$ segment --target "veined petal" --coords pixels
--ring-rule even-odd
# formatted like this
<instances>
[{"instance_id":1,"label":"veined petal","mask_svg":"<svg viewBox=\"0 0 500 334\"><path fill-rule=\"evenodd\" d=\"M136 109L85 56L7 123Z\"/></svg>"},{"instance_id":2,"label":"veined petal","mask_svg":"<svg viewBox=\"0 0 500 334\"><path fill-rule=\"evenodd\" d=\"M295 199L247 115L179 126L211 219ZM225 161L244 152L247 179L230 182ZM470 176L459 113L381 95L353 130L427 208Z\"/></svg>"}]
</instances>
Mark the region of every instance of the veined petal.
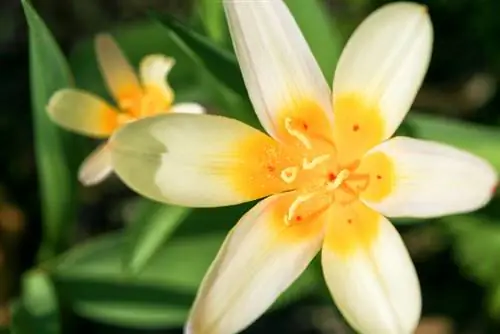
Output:
<instances>
[{"instance_id":1,"label":"veined petal","mask_svg":"<svg viewBox=\"0 0 500 334\"><path fill-rule=\"evenodd\" d=\"M106 178L111 174L113 170L111 162L111 156L106 143L101 145L90 154L84 161L81 166L79 170L78 177L81 183L87 186L98 184Z\"/></svg>"},{"instance_id":2,"label":"veined petal","mask_svg":"<svg viewBox=\"0 0 500 334\"><path fill-rule=\"evenodd\" d=\"M383 214L394 217L432 217L472 211L484 206L492 197L498 180L496 172L491 164L481 158L456 148L435 142L420 140L404 137L395 137L374 148L363 160L360 167L373 175L385 173L379 168L387 169L387 164L374 163L374 159L369 158L374 155L378 155L379 159L384 155L386 161L391 161L392 170L391 183L391 189L382 196L371 184L369 189L361 195L365 202ZM363 166L365 158L368 162Z\"/></svg>"},{"instance_id":3,"label":"veined petal","mask_svg":"<svg viewBox=\"0 0 500 334\"><path fill-rule=\"evenodd\" d=\"M225 0L224 5L235 50L250 97L260 121L268 133L277 138L285 134L285 118L291 118L298 123L304 121L310 121L312 126L317 126L316 132L321 131L329 134L329 121L332 117L330 94L330 89L302 34L290 12L282 0L262 1L245 1ZM304 107L305 102L309 107Z\"/></svg>"},{"instance_id":4,"label":"veined petal","mask_svg":"<svg viewBox=\"0 0 500 334\"><path fill-rule=\"evenodd\" d=\"M332 209L322 253L322 265L327 284L337 306L351 326L360 333L393 334L412 333L418 323L421 310L421 299L418 279L410 257L397 231L389 221L361 203L357 202L346 207L336 207Z\"/></svg>"},{"instance_id":5,"label":"veined petal","mask_svg":"<svg viewBox=\"0 0 500 334\"><path fill-rule=\"evenodd\" d=\"M333 96L335 115L335 141L342 153L358 158L369 149L393 134L408 111L422 82L428 67L431 53L433 36L432 25L426 7L415 3L405 2L398 2L385 5L370 15L355 31L348 42L340 58L335 74L333 88Z\"/></svg>"},{"instance_id":6,"label":"veined petal","mask_svg":"<svg viewBox=\"0 0 500 334\"><path fill-rule=\"evenodd\" d=\"M180 103L173 105L171 109L170 108L170 112L177 113L201 114L206 114L206 109L201 105L197 103L191 103L187 102L189 103Z\"/></svg>"},{"instance_id":7,"label":"veined petal","mask_svg":"<svg viewBox=\"0 0 500 334\"><path fill-rule=\"evenodd\" d=\"M168 110L174 99L174 93L173 91L167 82L167 77L172 68L175 64L175 59L160 55L149 55L142 60L140 66L140 72L142 84L146 94L145 98L148 105L143 105L141 109L141 115L136 115L139 117L145 117L157 114Z\"/></svg>"},{"instance_id":8,"label":"veined petal","mask_svg":"<svg viewBox=\"0 0 500 334\"><path fill-rule=\"evenodd\" d=\"M98 63L108 88L110 92L115 99L121 110L127 111L135 106L137 100L141 98L143 93L140 83L134 70L110 34L99 34L95 39L95 47Z\"/></svg>"},{"instance_id":9,"label":"veined petal","mask_svg":"<svg viewBox=\"0 0 500 334\"><path fill-rule=\"evenodd\" d=\"M99 97L84 91L75 89L62 89L52 95L47 106L47 111L52 120L59 125L69 130L77 132L91 137L104 138L108 137L119 126L119 114L117 110L112 107Z\"/></svg>"},{"instance_id":10,"label":"veined petal","mask_svg":"<svg viewBox=\"0 0 500 334\"><path fill-rule=\"evenodd\" d=\"M288 226L284 222L284 218L295 197L294 193L287 193L266 198L244 215L228 236L205 277L199 290L187 324L185 334L231 334L241 331L258 318L293 281L302 273L319 250L323 236L324 219L320 216L314 220Z\"/></svg>"},{"instance_id":11,"label":"veined petal","mask_svg":"<svg viewBox=\"0 0 500 334\"><path fill-rule=\"evenodd\" d=\"M205 207L229 205L249 201L288 189L290 185L284 182L280 175L282 170L299 162L299 157L291 156L275 141L261 132L239 121L219 116L170 113L132 122L120 129L110 140L113 163L116 172L128 186L145 196L161 201L184 206Z\"/></svg>"}]
</instances>

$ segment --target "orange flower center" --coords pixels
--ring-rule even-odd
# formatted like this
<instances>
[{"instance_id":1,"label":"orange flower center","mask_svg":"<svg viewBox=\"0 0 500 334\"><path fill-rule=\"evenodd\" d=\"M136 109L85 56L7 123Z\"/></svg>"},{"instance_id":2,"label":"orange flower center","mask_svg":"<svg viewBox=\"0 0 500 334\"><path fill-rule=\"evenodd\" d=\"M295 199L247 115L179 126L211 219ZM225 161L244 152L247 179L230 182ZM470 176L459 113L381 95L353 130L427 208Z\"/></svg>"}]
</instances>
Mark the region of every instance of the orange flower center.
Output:
<instances>
[{"instance_id":1,"label":"orange flower center","mask_svg":"<svg viewBox=\"0 0 500 334\"><path fill-rule=\"evenodd\" d=\"M167 97L160 87L152 85L144 86L144 92L140 93L136 92L122 95L119 100L119 106L123 113L122 119L125 123L131 121L159 114L160 113L169 111L173 98L169 96Z\"/></svg>"},{"instance_id":2,"label":"orange flower center","mask_svg":"<svg viewBox=\"0 0 500 334\"><path fill-rule=\"evenodd\" d=\"M291 205L284 218L286 225L302 222L320 214L332 204L347 205L358 199L360 193L367 189L371 181L371 174L358 171L360 160L355 160L346 165L339 164L337 149L331 140L320 136L311 135L307 133L309 126L304 122L295 122L290 118L285 118L284 127L289 135L297 140L294 149L298 149L302 158L301 164L286 167L279 171L282 181L292 186L300 193ZM358 127L353 127L353 131L359 131ZM378 179L383 178L379 174Z\"/></svg>"}]
</instances>

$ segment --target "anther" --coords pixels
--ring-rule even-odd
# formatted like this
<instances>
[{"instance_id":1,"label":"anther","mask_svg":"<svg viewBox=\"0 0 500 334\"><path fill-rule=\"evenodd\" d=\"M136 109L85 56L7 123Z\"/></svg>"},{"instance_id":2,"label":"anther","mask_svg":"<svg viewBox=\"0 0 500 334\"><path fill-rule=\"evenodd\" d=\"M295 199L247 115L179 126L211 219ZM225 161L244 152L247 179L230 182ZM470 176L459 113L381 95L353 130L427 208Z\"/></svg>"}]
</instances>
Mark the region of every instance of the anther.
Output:
<instances>
[{"instance_id":1,"label":"anther","mask_svg":"<svg viewBox=\"0 0 500 334\"><path fill-rule=\"evenodd\" d=\"M327 186L328 190L334 190L336 189L343 184L344 181L349 178L350 172L349 170L345 169L344 169L337 175L334 181Z\"/></svg>"},{"instance_id":2,"label":"anther","mask_svg":"<svg viewBox=\"0 0 500 334\"><path fill-rule=\"evenodd\" d=\"M292 124L292 119L290 118L286 118L285 121L285 127L288 133L299 140L307 149L311 149L312 147L311 143L305 135L299 131L293 129Z\"/></svg>"},{"instance_id":3,"label":"anther","mask_svg":"<svg viewBox=\"0 0 500 334\"><path fill-rule=\"evenodd\" d=\"M313 169L320 164L326 161L330 158L330 155L326 154L315 158L310 161L309 161L305 158L304 157L302 166L304 170L309 170Z\"/></svg>"},{"instance_id":4,"label":"anther","mask_svg":"<svg viewBox=\"0 0 500 334\"><path fill-rule=\"evenodd\" d=\"M298 173L298 168L296 167L288 167L284 169L283 169L280 175L282 180L287 183L289 184L293 182L296 178Z\"/></svg>"},{"instance_id":5,"label":"anther","mask_svg":"<svg viewBox=\"0 0 500 334\"><path fill-rule=\"evenodd\" d=\"M293 218L296 212L301 204L306 202L311 199L314 195L314 193L298 196L294 202L291 205L286 215L285 216L285 225L290 226ZM302 216L297 216L301 218L299 219L302 220Z\"/></svg>"}]
</instances>

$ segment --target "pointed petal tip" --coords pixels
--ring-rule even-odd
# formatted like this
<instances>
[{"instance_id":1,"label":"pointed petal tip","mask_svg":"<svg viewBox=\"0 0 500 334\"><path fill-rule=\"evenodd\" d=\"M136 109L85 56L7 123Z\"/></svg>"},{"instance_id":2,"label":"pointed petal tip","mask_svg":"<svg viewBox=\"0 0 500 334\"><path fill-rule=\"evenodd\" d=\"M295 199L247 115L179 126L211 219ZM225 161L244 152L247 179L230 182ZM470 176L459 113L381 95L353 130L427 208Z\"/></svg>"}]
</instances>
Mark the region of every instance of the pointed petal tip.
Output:
<instances>
[{"instance_id":1,"label":"pointed petal tip","mask_svg":"<svg viewBox=\"0 0 500 334\"><path fill-rule=\"evenodd\" d=\"M86 170L85 168L80 168L78 172L78 180L82 185L86 187L90 187L98 185L108 177L112 171L112 169L107 170L98 172Z\"/></svg>"},{"instance_id":2,"label":"pointed petal tip","mask_svg":"<svg viewBox=\"0 0 500 334\"><path fill-rule=\"evenodd\" d=\"M52 94L48 102L47 103L45 108L49 115L50 116L52 117L54 113L55 109L55 107L59 102L61 100L62 90L58 90Z\"/></svg>"},{"instance_id":3,"label":"pointed petal tip","mask_svg":"<svg viewBox=\"0 0 500 334\"><path fill-rule=\"evenodd\" d=\"M68 88L64 88L58 90L53 93L49 99L49 100L46 105L46 108L49 113L49 114L53 114L56 105L59 104L64 97L64 95L73 90Z\"/></svg>"},{"instance_id":4,"label":"pointed petal tip","mask_svg":"<svg viewBox=\"0 0 500 334\"><path fill-rule=\"evenodd\" d=\"M145 64L152 64L157 62L157 63L168 66L168 67L172 67L174 66L176 62L174 58L173 57L169 57L165 55L161 54L150 54L145 56L144 56L142 60Z\"/></svg>"},{"instance_id":5,"label":"pointed petal tip","mask_svg":"<svg viewBox=\"0 0 500 334\"><path fill-rule=\"evenodd\" d=\"M106 32L103 32L96 34L94 38L94 42L96 46L99 44L110 42L116 43L115 42L114 38L110 33Z\"/></svg>"},{"instance_id":6,"label":"pointed petal tip","mask_svg":"<svg viewBox=\"0 0 500 334\"><path fill-rule=\"evenodd\" d=\"M113 170L111 160L110 152L107 144L105 143L93 151L84 161L80 167L78 174L78 179L85 187L97 185L105 179L111 174Z\"/></svg>"},{"instance_id":7,"label":"pointed petal tip","mask_svg":"<svg viewBox=\"0 0 500 334\"><path fill-rule=\"evenodd\" d=\"M207 114L207 111L205 107L200 104L192 102L188 102L184 103L180 103L172 106L170 112L175 113L185 113L198 115Z\"/></svg>"},{"instance_id":8,"label":"pointed petal tip","mask_svg":"<svg viewBox=\"0 0 500 334\"><path fill-rule=\"evenodd\" d=\"M188 319L188 321L185 325L183 329L183 334L194 334L192 330L191 319Z\"/></svg>"},{"instance_id":9,"label":"pointed petal tip","mask_svg":"<svg viewBox=\"0 0 500 334\"><path fill-rule=\"evenodd\" d=\"M144 57L141 61L140 66L141 78L143 84L154 83L158 85L163 85L165 78L174 66L176 62L174 58L170 57L160 54L152 54Z\"/></svg>"}]
</instances>

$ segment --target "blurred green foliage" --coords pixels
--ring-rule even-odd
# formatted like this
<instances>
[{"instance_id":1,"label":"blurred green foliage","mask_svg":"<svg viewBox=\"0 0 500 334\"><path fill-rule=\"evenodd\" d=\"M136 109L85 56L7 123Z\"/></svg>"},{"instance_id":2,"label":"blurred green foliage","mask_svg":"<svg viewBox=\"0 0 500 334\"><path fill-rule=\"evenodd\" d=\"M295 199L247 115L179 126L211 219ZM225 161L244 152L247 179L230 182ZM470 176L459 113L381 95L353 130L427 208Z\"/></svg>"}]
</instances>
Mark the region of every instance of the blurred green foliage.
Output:
<instances>
[{"instance_id":1,"label":"blurred green foliage","mask_svg":"<svg viewBox=\"0 0 500 334\"><path fill-rule=\"evenodd\" d=\"M44 235L40 252L40 259L43 260L54 256L68 245L71 228L75 221L76 195L77 182L75 178L76 164L83 156L78 154L78 136L64 132L48 118L45 107L51 95L58 89L72 85L70 71L62 54L48 29L38 15L27 1L22 1L30 32L30 65L33 118L34 119L35 147L39 176L41 197L42 203Z\"/></svg>"},{"instance_id":2,"label":"blurred green foliage","mask_svg":"<svg viewBox=\"0 0 500 334\"><path fill-rule=\"evenodd\" d=\"M76 168L91 148L91 142L60 129L49 121L44 109L48 99L56 89L75 85L109 99L96 63L91 34L73 40L64 57L50 30L27 0L22 3L28 25L33 129L40 198L42 231L38 262L22 276L18 297L11 304L11 333L24 334L79 333L82 320L98 324L107 333L137 330L181 328L200 282L229 229L252 204L216 209L192 209L163 205L134 197L134 201L122 201L130 196L123 187L111 181L94 189L82 189L77 183ZM173 11L142 15L142 19L113 25L111 31L133 65L137 66L142 57L151 53L163 53L175 58L177 63L169 79L175 91L177 101L198 101L208 106L211 112L239 119L254 126L259 126L248 99L239 68L232 51L220 1L199 0L194 3L185 1ZM488 327L499 332L496 322L500 317L500 278L498 274L500 247L499 213L496 199L491 205L475 214L448 217L431 221L395 220L416 260L424 292L424 315L444 314L462 322L461 314L490 318L478 333ZM423 109L426 113L411 111L399 133L452 144L484 157L500 171L500 134L498 114L482 109L475 115L436 116L425 96L433 96L432 100L455 101L457 95L446 89L436 96L428 84L416 104L416 109ZM286 0L329 82L342 47L351 31L367 12L384 1L357 0L352 2L318 1ZM275 304L273 313L309 299L318 308L325 304L332 308L318 264L314 263ZM103 234L96 237L81 236L81 208L93 201L102 201L109 193L120 200L97 209L115 215L116 227L105 226L105 213L87 220ZM456 8L454 22L463 22L464 8L472 6L464 1L456 2L438 1L428 5L439 13L446 8ZM95 2L77 2L76 8L93 17L92 22L105 22L110 17L95 8ZM459 287L452 291L449 303L442 307L442 301L433 295L437 283L454 286L456 280ZM453 294L459 294L485 306L486 312L470 310L470 305L456 305ZM491 48L493 35L484 33L487 56L494 57L500 48ZM435 234L443 245L426 245L426 229ZM455 270L455 276L444 282L434 276L447 270ZM450 32L442 27L446 20L441 17L435 24L438 37ZM443 70L432 63L430 77L440 77ZM451 64L455 82L462 82L455 63L457 56ZM476 5L471 26L479 26L477 13L484 5ZM433 247L440 249L423 260L417 258ZM437 40L437 49L458 37ZM467 297L466 289L473 290L478 297ZM476 294L475 283L483 287ZM424 234L412 243L415 234ZM476 123L486 118L486 126ZM255 334L263 332L256 324ZM438 53L437 60L442 59L444 52ZM88 239L76 244L75 239ZM439 256L446 258L435 264ZM497 58L491 67L497 68Z\"/></svg>"}]
</instances>

